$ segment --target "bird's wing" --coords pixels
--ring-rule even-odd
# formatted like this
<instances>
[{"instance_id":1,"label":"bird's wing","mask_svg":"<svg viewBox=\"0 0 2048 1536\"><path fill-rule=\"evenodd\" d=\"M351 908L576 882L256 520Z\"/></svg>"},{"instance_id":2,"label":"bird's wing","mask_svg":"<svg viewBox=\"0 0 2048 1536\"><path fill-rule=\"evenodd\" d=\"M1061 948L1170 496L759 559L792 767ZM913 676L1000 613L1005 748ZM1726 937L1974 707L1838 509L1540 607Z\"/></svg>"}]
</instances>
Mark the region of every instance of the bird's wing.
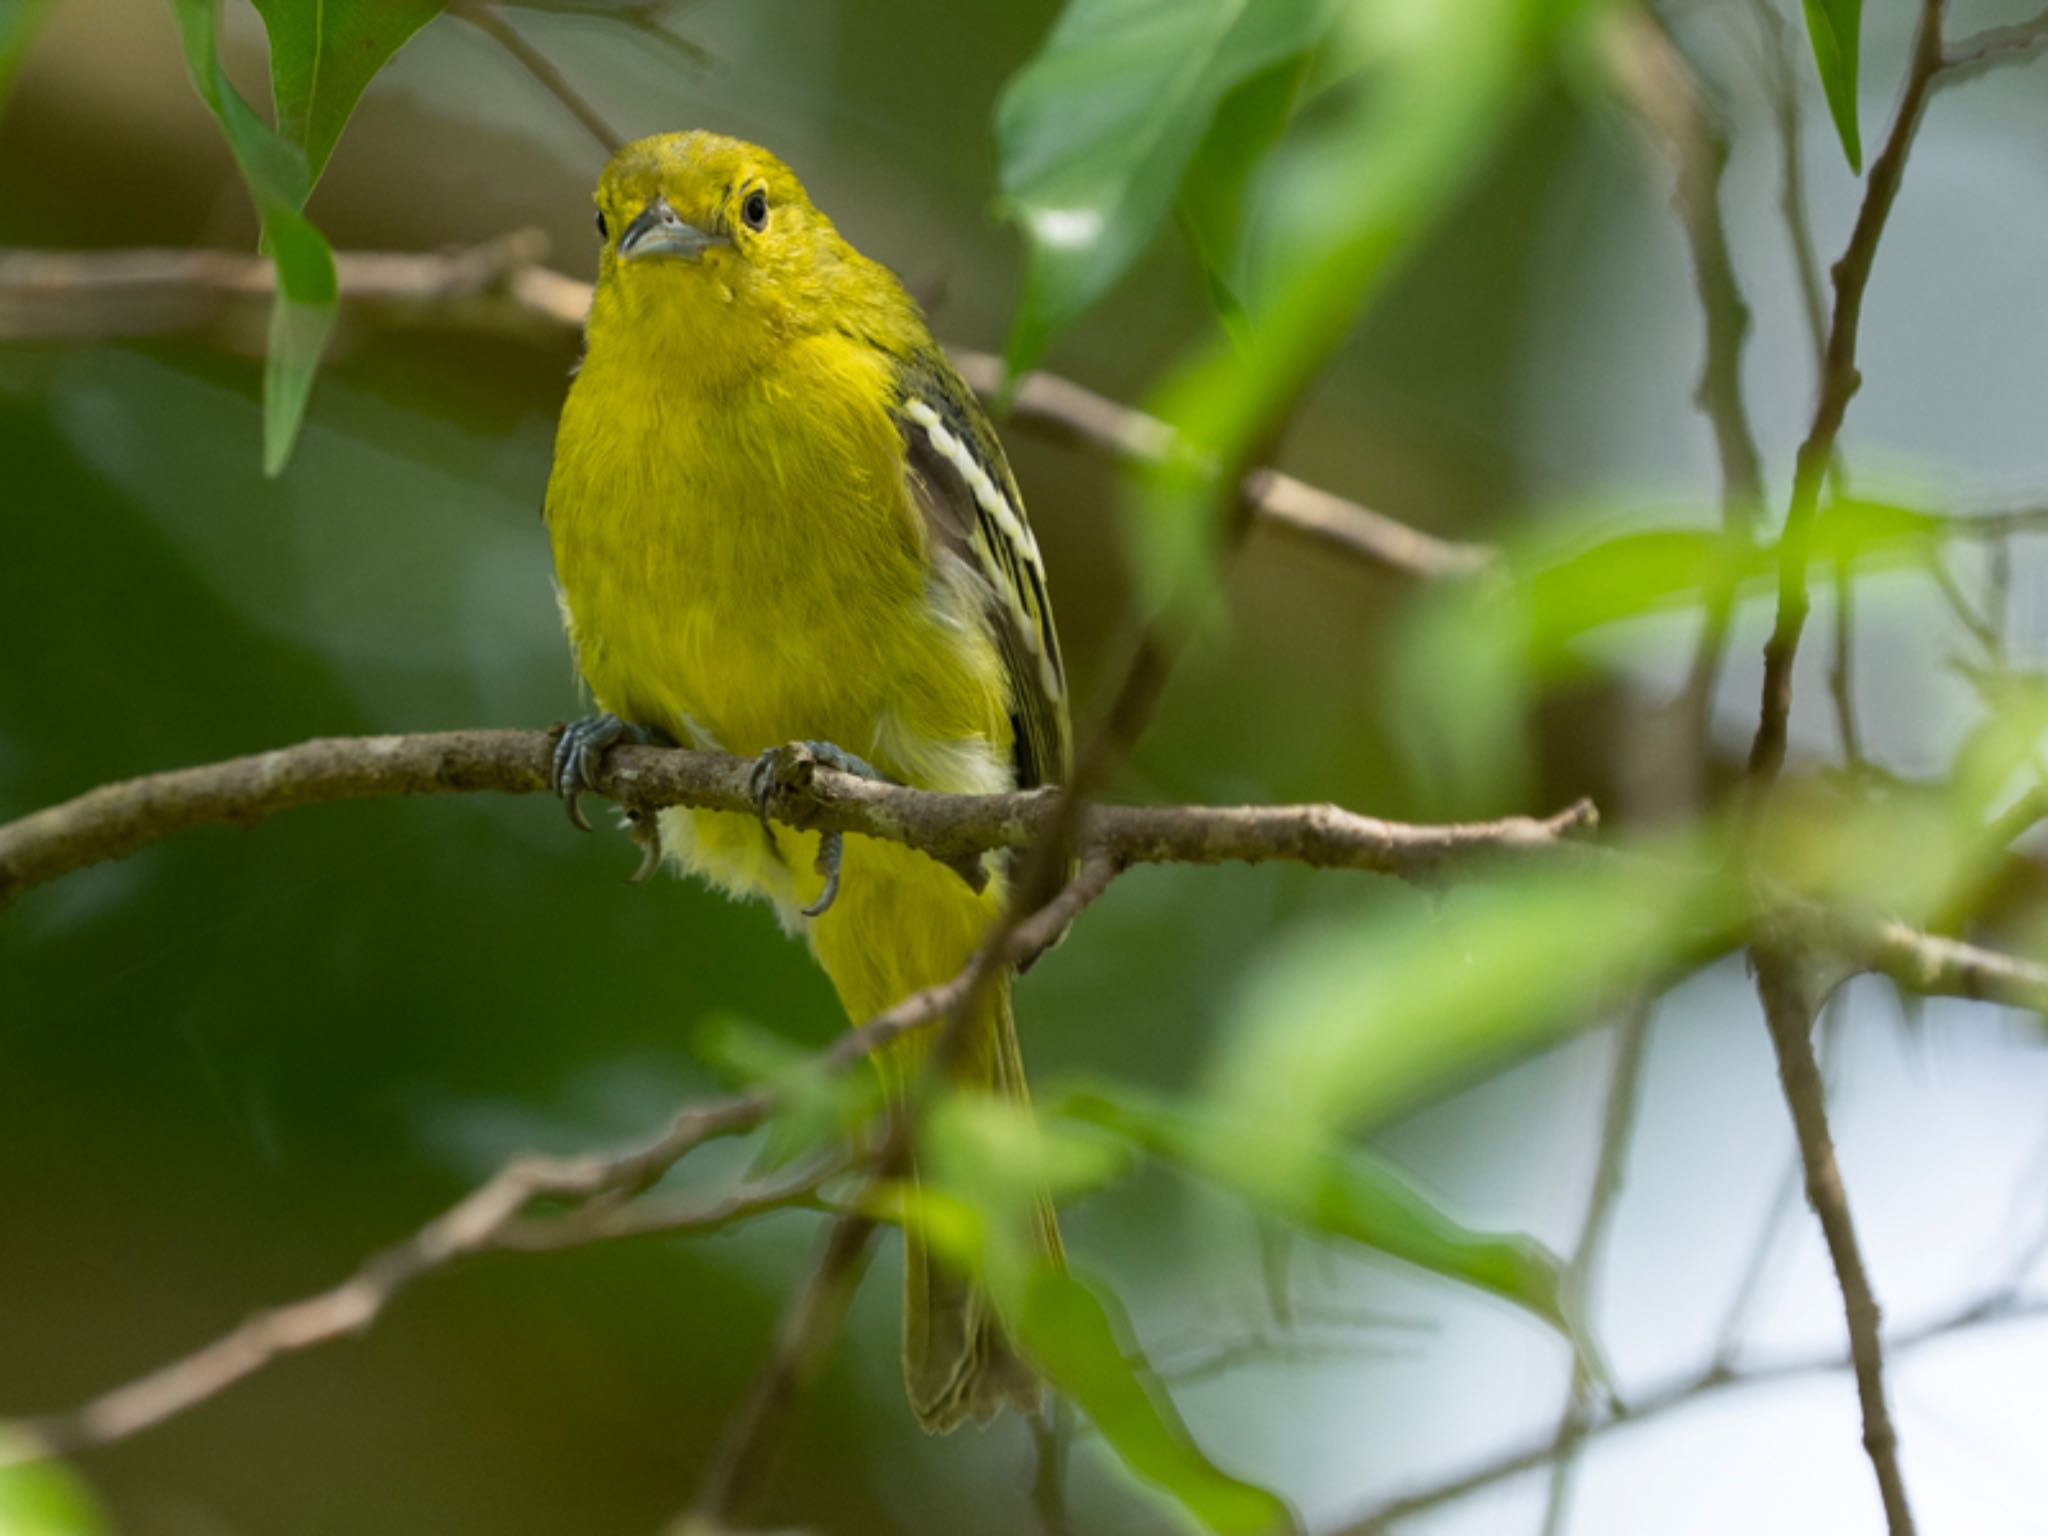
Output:
<instances>
[{"instance_id":1,"label":"bird's wing","mask_svg":"<svg viewBox=\"0 0 2048 1536\"><path fill-rule=\"evenodd\" d=\"M908 486L935 546L950 549L979 574L987 592L985 609L1008 680L1018 786L1026 788L1065 781L1069 767L1070 747L1066 681L1040 553L1000 443L981 406L940 351L911 357L900 370L895 415L906 445Z\"/></svg>"}]
</instances>

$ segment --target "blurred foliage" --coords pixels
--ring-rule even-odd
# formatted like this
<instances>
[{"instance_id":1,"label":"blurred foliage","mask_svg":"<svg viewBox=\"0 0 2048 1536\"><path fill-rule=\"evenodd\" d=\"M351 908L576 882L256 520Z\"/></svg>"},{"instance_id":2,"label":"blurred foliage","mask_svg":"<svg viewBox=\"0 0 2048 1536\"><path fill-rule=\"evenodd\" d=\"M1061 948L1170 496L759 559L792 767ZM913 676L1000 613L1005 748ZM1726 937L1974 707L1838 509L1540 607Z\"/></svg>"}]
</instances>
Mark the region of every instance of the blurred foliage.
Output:
<instances>
[{"instance_id":1,"label":"blurred foliage","mask_svg":"<svg viewBox=\"0 0 2048 1536\"><path fill-rule=\"evenodd\" d=\"M0 111L4 109L14 76L29 46L54 5L55 0L5 0L0 5Z\"/></svg>"},{"instance_id":2,"label":"blurred foliage","mask_svg":"<svg viewBox=\"0 0 2048 1536\"><path fill-rule=\"evenodd\" d=\"M1155 470L1134 516L1137 567L1150 603L1182 613L1214 587L1214 567L1239 475L1272 447L1271 439L1334 347L1476 173L1562 46L1600 5L1589 0L1464 0L1448 3L1348 5L1327 44L1343 84L1274 172L1267 214L1259 220L1251 260L1258 277L1242 344L1226 330L1174 369L1154 391L1153 410L1178 430L1190 451Z\"/></svg>"},{"instance_id":3,"label":"blurred foliage","mask_svg":"<svg viewBox=\"0 0 2048 1536\"><path fill-rule=\"evenodd\" d=\"M1334 0L1070 0L1042 49L1008 83L995 117L1002 174L1002 210L1026 232L1031 250L1006 357L1013 376L1031 369L1051 342L1126 274L1165 222L1178 194L1212 280L1225 286L1237 267L1244 185L1283 127L1301 61L1340 9Z\"/></svg>"},{"instance_id":4,"label":"blurred foliage","mask_svg":"<svg viewBox=\"0 0 2048 1536\"><path fill-rule=\"evenodd\" d=\"M774 1085L787 1107L757 1138L701 1153L668 1181L691 1188L852 1140L875 1122L878 1084L815 1059L839 1019L824 986L763 917L686 886L627 889L621 841L572 841L540 807L445 801L309 810L249 837L198 835L38 894L0 930L11 1001L0 1030L10 1316L0 1321L7 1381L44 1405L118 1379L256 1305L325 1281L518 1146L580 1147L641 1132L719 1081ZM1447 525L1488 517L1527 488L1484 462L1521 424L1440 383L1507 371L1526 294L1524 189L1554 175L1575 109L1559 87L1605 8L1595 0L1079 0L997 13L964 63L955 10L937 2L878 21L727 17L731 82L703 84L717 127L874 145L846 223L960 281L943 324L1006 330L1013 373L1064 343L1175 426L1188 451L1128 487L1119 526L1095 471L1012 433L1077 656L1114 654L1133 607L1195 620L1216 583L1236 475L1295 431L1340 474L1359 471L1357 421L1406 408L1374 468ZM169 0L187 69L252 201L280 280L261 381L262 472L242 448L255 409L246 368L200 339L0 356L0 451L18 485L0 575L0 635L36 665L0 669L0 814L16 814L103 780L321 734L549 720L574 711L534 512L570 353L499 337L340 331L318 410L307 401L337 316L332 247L304 210L324 175L322 223L439 245L516 218L586 219L589 145L546 159L455 55L400 47L447 34L438 0L260 0L275 124L240 94L243 4ZM1089 915L1025 993L1033 1061L1086 1069L1037 1117L975 1098L933 1105L916 1182L876 1202L977 1272L1031 1354L1099 1432L1108 1482L1127 1477L1209 1531L1253 1534L1292 1525L1288 1503L1242 1471L1249 1452L1176 1403L1142 1346L1147 1306L1176 1293L1160 1170L1335 1251L1384 1257L1566 1331L1558 1256L1505 1221L1473 1222L1369 1143L1433 1100L1568 1038L1731 943L1742 906L1724 830L1712 820L1663 831L1631 857L1429 895L1292 869L1133 872ZM790 1212L719 1243L655 1243L493 1266L407 1301L358 1353L279 1374L94 1465L138 1531L203 1526L149 1504L155 1487L206 1488L252 1530L650 1530L759 1356L813 1215ZM1230 596L1262 634L1229 651L1205 628L1124 792L1264 800L1328 796L1388 814L1516 811L1628 780L1620 737L1543 727L1561 693L1614 687L1637 641L1774 590L1778 550L1670 519L1598 524L1583 498L1510 520L1497 573L1396 599L1368 577L1264 546L1231 575ZM1951 751L1923 783L1802 785L1773 805L1757 873L1790 889L1964 929L2001 873L2014 813L2040 785L2048 690L1989 659ZM1012 1527L981 1478L1002 1445L931 1447L864 1408L892 1367L857 1358L820 1388L837 1433L792 1513L850 1529ZM1812 555L1850 578L1935 575L1952 529L1940 512L1844 496L1823 509ZM114 138L68 146L0 233L95 230L75 191L138 159L169 179L190 166ZM674 68L639 46L650 7L562 2L536 34L591 43L590 80ZM0 1536L53 1536L101 1528L65 1470L0 1474ZM1859 4L1805 0L1820 80L1854 166ZM1043 1190L1067 1203L1076 1270L1044 1267L1022 1235ZM310 1423L379 1447L407 1476L365 1479L306 1450ZM997 316L1011 258L973 245L989 183L1024 241L1015 306ZM386 68L405 83L376 101L396 122L377 157L344 127ZM11 0L0 11L0 92L47 5ZM1094 1529L1157 1530L1158 1508L1108 1502ZM655 73L649 127L676 127L673 75ZM958 120L992 103L993 162ZM418 178L386 200L382 173L416 157ZM172 180L181 209L218 188Z\"/></svg>"},{"instance_id":5,"label":"blurred foliage","mask_svg":"<svg viewBox=\"0 0 2048 1536\"><path fill-rule=\"evenodd\" d=\"M264 240L275 260L279 288L272 312L264 383L263 462L266 475L282 473L303 420L318 363L336 319L338 288L333 252L327 240L302 211L316 178L302 142L291 139L283 122L276 130L266 124L230 82L218 56L219 0L172 0L193 85L221 126L261 218ZM280 58L275 65L289 75L293 65Z\"/></svg>"},{"instance_id":6,"label":"blurred foliage","mask_svg":"<svg viewBox=\"0 0 2048 1536\"><path fill-rule=\"evenodd\" d=\"M1263 1118L1229 1123L1213 1110L1198 1110L1114 1088L1070 1093L1057 1104L1057 1115L1110 1129L1160 1158L1203 1175L1306 1231L1363 1245L1385 1255L1510 1300L1561 1328L1565 1325L1559 1306L1560 1268L1555 1257L1525 1237L1475 1233L1434 1208L1394 1166L1338 1139Z\"/></svg>"},{"instance_id":7,"label":"blurred foliage","mask_svg":"<svg viewBox=\"0 0 2048 1536\"><path fill-rule=\"evenodd\" d=\"M110 1528L102 1510L87 1488L63 1464L48 1460L0 1467L0 1532L7 1536L103 1536ZM7 1449L7 1443L0 1439L0 1451Z\"/></svg>"}]
</instances>

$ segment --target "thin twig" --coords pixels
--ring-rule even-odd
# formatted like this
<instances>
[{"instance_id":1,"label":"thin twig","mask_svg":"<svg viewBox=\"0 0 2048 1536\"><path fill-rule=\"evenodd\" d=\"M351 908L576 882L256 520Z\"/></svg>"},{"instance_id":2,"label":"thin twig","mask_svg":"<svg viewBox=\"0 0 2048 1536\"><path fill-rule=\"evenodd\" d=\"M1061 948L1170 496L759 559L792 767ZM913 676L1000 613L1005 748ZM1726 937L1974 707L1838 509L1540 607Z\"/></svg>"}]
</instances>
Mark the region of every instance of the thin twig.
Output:
<instances>
[{"instance_id":1,"label":"thin twig","mask_svg":"<svg viewBox=\"0 0 2048 1536\"><path fill-rule=\"evenodd\" d=\"M703 1531L733 1528L750 1514L761 1496L780 1443L779 1428L792 1412L796 1399L816 1373L843 1318L871 1254L879 1226L873 1217L858 1212L840 1217L830 1229L817 1265L784 1314L769 1361L756 1375L744 1399L728 1419L690 1512L672 1526L672 1536L702 1536Z\"/></svg>"},{"instance_id":2,"label":"thin twig","mask_svg":"<svg viewBox=\"0 0 2048 1536\"><path fill-rule=\"evenodd\" d=\"M1899 106L1884 146L1871 166L1865 196L1845 252L1833 270L1835 297L1818 396L1811 424L1796 458L1793 488L1780 547L1778 610L1773 633L1767 645L1759 724L1750 753L1749 774L1755 783L1768 786L1780 773L1786 752L1792 701L1792 669L1810 604L1806 585L1816 507L1847 411L1862 382L1857 364L1861 314L1879 243L1896 200L1932 82L1943 63L1941 0L1924 0Z\"/></svg>"},{"instance_id":3,"label":"thin twig","mask_svg":"<svg viewBox=\"0 0 2048 1536\"><path fill-rule=\"evenodd\" d=\"M1766 947L1755 951L1758 988L1777 1058L1783 1095L1793 1117L1808 1199L1821 1228L1842 1295L1863 1425L1863 1442L1877 1479L1890 1536L1913 1536L1915 1524L1899 1464L1898 1441L1886 1398L1880 1313L1859 1244L1828 1123L1824 1084L1811 1039L1817 1004L1810 965L1799 958Z\"/></svg>"},{"instance_id":4,"label":"thin twig","mask_svg":"<svg viewBox=\"0 0 2048 1536\"><path fill-rule=\"evenodd\" d=\"M1645 1068L1654 1003L1646 999L1635 1006L1618 1027L1595 1166L1585 1215L1566 1270L1566 1287L1581 1326L1590 1329L1592 1278L1625 1183L1627 1160ZM1542 1536L1562 1536L1576 1458L1591 1416L1591 1399L1596 1384L1587 1354L1583 1348L1576 1352L1565 1404L1558 1427Z\"/></svg>"},{"instance_id":5,"label":"thin twig","mask_svg":"<svg viewBox=\"0 0 2048 1536\"><path fill-rule=\"evenodd\" d=\"M503 19L492 0L451 0L449 10L485 34L512 56L527 73L575 117L609 155L617 152L625 141L567 79L547 55L527 41L519 31Z\"/></svg>"},{"instance_id":6,"label":"thin twig","mask_svg":"<svg viewBox=\"0 0 2048 1536\"><path fill-rule=\"evenodd\" d=\"M761 1124L782 1105L776 1089L764 1087L684 1109L658 1139L613 1157L515 1158L461 1201L404 1241L368 1259L348 1281L312 1297L258 1314L201 1348L68 1412L0 1425L0 1467L122 1441L201 1405L277 1360L364 1331L411 1283L464 1257L494 1249L568 1246L577 1216L534 1223L524 1213L537 1200L581 1202L597 1216L576 1240L601 1241L645 1231L632 1217L607 1215L652 1185L691 1150L711 1139L742 1134ZM949 981L913 994L835 1042L815 1059L822 1070L840 1071L911 1032L933 1026L959 1004L971 967ZM1105 889L1116 871L1110 860L1089 859L1058 896L1011 931L1001 955L1008 963L1041 951ZM792 1203L792 1189L777 1180L707 1202L696 1221L674 1207L659 1207L661 1230L677 1232L717 1226Z\"/></svg>"},{"instance_id":7,"label":"thin twig","mask_svg":"<svg viewBox=\"0 0 2048 1536\"><path fill-rule=\"evenodd\" d=\"M1839 1350L1733 1370L1719 1360L1631 1398L1626 1407L1587 1427L1586 1439L1598 1438L1616 1430L1646 1423L1727 1391L1780 1384L1789 1380L1852 1369L1852 1361ZM1555 1436L1547 1432L1514 1449L1492 1457L1442 1481L1380 1503L1340 1527L1331 1536L1378 1536L1396 1525L1547 1465L1556 1453ZM1899 1356L1973 1328L2048 1319L2048 1297L2034 1298L2002 1288L1919 1326L1893 1334L1889 1347Z\"/></svg>"},{"instance_id":8,"label":"thin twig","mask_svg":"<svg viewBox=\"0 0 2048 1536\"><path fill-rule=\"evenodd\" d=\"M1668 146L1674 169L1672 203L1687 241L1704 325L1703 356L1693 401L1711 425L1721 474L1723 526L1733 544L1725 573L1705 587L1700 635L1676 707L1685 732L1677 760L1691 766L1704 758L1714 697L1743 564L1739 554L1750 544L1764 496L1763 465L1742 389L1741 360L1752 317L1737 280L1721 206L1721 188L1729 153L1726 138L1707 106L1701 85L1662 23L1645 7L1617 11L1608 37L1610 70L1656 142Z\"/></svg>"},{"instance_id":9,"label":"thin twig","mask_svg":"<svg viewBox=\"0 0 2048 1536\"><path fill-rule=\"evenodd\" d=\"M222 250L147 250L71 252L0 251L0 340L105 338L212 329L235 313L256 317L266 309L276 278L269 258ZM540 265L547 245L539 231L522 231L477 247L434 253L342 252L337 258L342 301L351 315L394 324L439 324L557 340L579 331L589 306L591 285ZM1246 474L1243 488L1263 527L1296 536L1385 572L1421 580L1462 579L1498 567L1500 553L1490 546L1444 540L1268 467ZM1155 463L1182 452L1168 424L1056 375L1034 372L1019 383L1008 421L1119 461ZM983 397L994 398L1004 383L1001 360L991 354L955 347L949 352L965 380Z\"/></svg>"},{"instance_id":10,"label":"thin twig","mask_svg":"<svg viewBox=\"0 0 2048 1536\"><path fill-rule=\"evenodd\" d=\"M1787 234L1805 322L1817 367L1825 365L1828 319L1819 258L1813 237L1804 166L1804 130L1800 96L1798 66L1794 61L1788 25L1771 0L1750 0L1748 9L1760 35L1760 69L1773 110L1780 154L1779 212Z\"/></svg>"},{"instance_id":11,"label":"thin twig","mask_svg":"<svg viewBox=\"0 0 2048 1536\"><path fill-rule=\"evenodd\" d=\"M1796 1146L1790 1153L1716 1333L1713 1360L1724 1366L1733 1366L1784 1226L1796 1208L1803 1184L1801 1161ZM1825 1093L1829 1088L1828 1067L1832 1044L1839 1039L1848 992L1839 988L1823 1006L1819 1028L1821 1037L1818 1055Z\"/></svg>"},{"instance_id":12,"label":"thin twig","mask_svg":"<svg viewBox=\"0 0 2048 1536\"><path fill-rule=\"evenodd\" d=\"M1845 554L1835 562L1833 588L1833 629L1828 684L1845 761L1851 771L1861 770L1866 764L1855 707L1854 663L1854 588L1853 561Z\"/></svg>"},{"instance_id":13,"label":"thin twig","mask_svg":"<svg viewBox=\"0 0 2048 1536\"><path fill-rule=\"evenodd\" d=\"M2030 19L2014 25L1991 28L1952 44L1945 53L1942 70L1935 84L1943 88L1959 83L1998 66L2024 63L2048 53L2048 10Z\"/></svg>"}]
</instances>

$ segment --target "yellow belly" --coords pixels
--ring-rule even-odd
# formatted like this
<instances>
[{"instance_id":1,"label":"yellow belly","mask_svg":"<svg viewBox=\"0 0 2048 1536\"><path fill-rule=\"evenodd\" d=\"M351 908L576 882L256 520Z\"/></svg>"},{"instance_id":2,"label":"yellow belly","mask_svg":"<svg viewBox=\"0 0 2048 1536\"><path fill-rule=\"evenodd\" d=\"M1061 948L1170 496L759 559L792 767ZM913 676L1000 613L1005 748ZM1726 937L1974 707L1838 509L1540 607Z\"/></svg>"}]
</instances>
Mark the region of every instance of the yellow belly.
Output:
<instances>
[{"instance_id":1,"label":"yellow belly","mask_svg":"<svg viewBox=\"0 0 2048 1536\"><path fill-rule=\"evenodd\" d=\"M564 614L582 674L601 708L701 748L751 755L791 740L826 740L864 758L896 781L958 792L1000 790L1011 783L1010 725L1000 660L968 590L933 568L921 521L904 488L901 442L876 389L832 391L843 404L791 412L773 380L711 403L618 377L618 366L593 356L570 392L549 489L548 517ZM767 895L789 921L816 893L815 838L779 829L773 845L750 817L676 811L663 816L664 843L679 862L739 895ZM893 884L893 851L850 838L845 890ZM912 855L970 896L957 878Z\"/></svg>"}]
</instances>

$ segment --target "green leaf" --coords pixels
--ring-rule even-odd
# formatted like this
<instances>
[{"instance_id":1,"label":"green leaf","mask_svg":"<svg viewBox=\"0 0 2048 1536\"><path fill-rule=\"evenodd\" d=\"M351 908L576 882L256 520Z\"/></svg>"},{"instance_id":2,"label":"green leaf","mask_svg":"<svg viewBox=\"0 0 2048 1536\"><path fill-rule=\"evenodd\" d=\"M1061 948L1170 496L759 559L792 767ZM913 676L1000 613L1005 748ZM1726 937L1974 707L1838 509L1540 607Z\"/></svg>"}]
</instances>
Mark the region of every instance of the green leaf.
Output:
<instances>
[{"instance_id":1,"label":"green leaf","mask_svg":"<svg viewBox=\"0 0 2048 1536\"><path fill-rule=\"evenodd\" d=\"M1291 1131L1263 1122L1233 1122L1209 1110L1194 1110L1117 1090L1079 1094L1060 1105L1060 1113L1119 1133L1151 1153L1193 1171L1305 1229L1354 1242L1443 1277L1490 1292L1523 1307L1564 1332L1569 1332L1560 1304L1562 1269L1557 1258L1527 1236L1477 1233L1438 1210L1389 1163L1332 1137L1318 1136L1306 1151L1294 1146ZM1280 1166L1289 1170L1287 1179L1272 1177Z\"/></svg>"},{"instance_id":2,"label":"green leaf","mask_svg":"<svg viewBox=\"0 0 2048 1536\"><path fill-rule=\"evenodd\" d=\"M1221 1471L1203 1452L1130 1341L1130 1331L1104 1291L1085 1283L1047 1256L1030 1238L1045 1192L1093 1188L1122 1171L1129 1159L1123 1145L1091 1128L1038 1123L1027 1108L979 1094L956 1093L929 1107L920 1132L920 1187L903 1191L898 1219L917 1223L928 1244L980 1280L1013 1336L1052 1385L1085 1412L1134 1475L1174 1499L1203 1527L1222 1536L1265 1536L1297 1529L1287 1506L1272 1494Z\"/></svg>"},{"instance_id":3,"label":"green leaf","mask_svg":"<svg viewBox=\"0 0 2048 1536\"><path fill-rule=\"evenodd\" d=\"M802 1050L786 1039L739 1017L716 1013L703 1020L696 1032L696 1050L731 1080L747 1086L766 1084L776 1091L782 1107L768 1125L762 1163L769 1168L779 1167L834 1138L848 1137L869 1120L878 1105L881 1089L878 1074L868 1071L834 1071L814 1052Z\"/></svg>"},{"instance_id":4,"label":"green leaf","mask_svg":"<svg viewBox=\"0 0 2048 1536\"><path fill-rule=\"evenodd\" d=\"M304 151L274 132L229 82L218 58L218 0L170 0L194 87L217 120L262 220L264 243L274 260L279 287L272 316L264 389L264 471L269 476L282 472L303 419L317 365L336 316L338 288L333 252L326 239L301 211L313 183Z\"/></svg>"},{"instance_id":5,"label":"green leaf","mask_svg":"<svg viewBox=\"0 0 2048 1536\"><path fill-rule=\"evenodd\" d=\"M1861 174L1861 152L1858 99L1861 0L1803 0L1806 22L1816 67L1851 170Z\"/></svg>"},{"instance_id":6,"label":"green leaf","mask_svg":"<svg viewBox=\"0 0 2048 1536\"><path fill-rule=\"evenodd\" d=\"M1250 320L1243 295L1247 289L1244 226L1248 188L1255 170L1280 137L1293 110L1312 55L1305 50L1249 77L1223 99L1184 177L1177 206L1178 220L1204 271L1213 301L1226 327L1233 328L1242 343Z\"/></svg>"},{"instance_id":7,"label":"green leaf","mask_svg":"<svg viewBox=\"0 0 2048 1536\"><path fill-rule=\"evenodd\" d=\"M1267 1126L1272 1133L1261 1178L1279 1183L1317 1178L1327 1134L1377 1124L1507 1059L1549 1046L1598 1019L1624 997L1690 955L1713 952L1730 941L1739 905L1717 847L1680 845L1643 860L1591 858L1583 865L1454 891L1435 904L1391 898L1300 933L1254 970L1226 1015L1225 1041L1208 1075L1212 1100L1227 1125Z\"/></svg>"},{"instance_id":8,"label":"green leaf","mask_svg":"<svg viewBox=\"0 0 2048 1536\"><path fill-rule=\"evenodd\" d=\"M0 1437L0 1536L103 1536L112 1529L98 1503L84 1483L60 1461L24 1459L10 1463L19 1448Z\"/></svg>"},{"instance_id":9,"label":"green leaf","mask_svg":"<svg viewBox=\"0 0 2048 1536\"><path fill-rule=\"evenodd\" d=\"M1276 1536L1300 1528L1288 1506L1273 1493L1220 1471L1200 1449L1163 1388L1129 1342L1130 1331L1106 1297L1066 1269L1041 1265L1032 1275L1020 1304L1010 1320L1016 1337L1042 1373L1087 1416L1132 1474L1172 1496L1204 1528L1221 1536Z\"/></svg>"},{"instance_id":10,"label":"green leaf","mask_svg":"<svg viewBox=\"0 0 2048 1536\"><path fill-rule=\"evenodd\" d=\"M0 109L4 109L16 74L29 46L54 7L54 0L0 0Z\"/></svg>"},{"instance_id":11,"label":"green leaf","mask_svg":"<svg viewBox=\"0 0 2048 1536\"><path fill-rule=\"evenodd\" d=\"M268 35L277 131L304 153L311 181L316 182L363 90L403 43L443 9L444 0L253 0Z\"/></svg>"},{"instance_id":12,"label":"green leaf","mask_svg":"<svg viewBox=\"0 0 2048 1536\"><path fill-rule=\"evenodd\" d=\"M1000 213L1023 227L1028 243L1026 273L1006 354L1013 377L1033 367L1048 345L1127 272L1164 222L1219 104L1240 84L1309 47L1327 23L1335 0L1069 0L1053 31L1036 55L1009 81L997 106L995 124L1001 173Z\"/></svg>"},{"instance_id":13,"label":"green leaf","mask_svg":"<svg viewBox=\"0 0 2048 1536\"><path fill-rule=\"evenodd\" d=\"M1269 208L1259 220L1258 330L1250 345L1221 337L1171 376L1153 400L1154 410L1179 430L1192 452L1151 474L1132 523L1137 573L1154 607L1191 618L1191 603L1211 590L1225 507L1236 480L1371 299L1483 163L1509 118L1543 76L1546 61L1569 26L1602 0L1354 0L1328 41L1338 76L1355 58L1363 78L1342 88L1310 136L1298 135L1276 163Z\"/></svg>"}]
</instances>

